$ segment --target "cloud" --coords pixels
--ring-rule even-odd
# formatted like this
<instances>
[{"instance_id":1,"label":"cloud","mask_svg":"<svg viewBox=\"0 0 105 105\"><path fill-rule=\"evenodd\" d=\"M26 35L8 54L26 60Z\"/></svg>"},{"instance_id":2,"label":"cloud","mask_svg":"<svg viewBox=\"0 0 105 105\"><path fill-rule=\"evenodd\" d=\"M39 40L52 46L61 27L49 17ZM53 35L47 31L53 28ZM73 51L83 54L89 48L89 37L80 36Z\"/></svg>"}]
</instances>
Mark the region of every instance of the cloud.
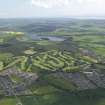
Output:
<instances>
[{"instance_id":1,"label":"cloud","mask_svg":"<svg viewBox=\"0 0 105 105\"><path fill-rule=\"evenodd\" d=\"M91 7L91 5L95 6L99 6L97 7L102 6L103 3L105 6L105 0L32 0L31 3L32 5L45 8L50 8L59 7L63 7L67 8L73 5L78 4L78 6L81 5L86 5L84 6L90 5Z\"/></svg>"},{"instance_id":2,"label":"cloud","mask_svg":"<svg viewBox=\"0 0 105 105\"><path fill-rule=\"evenodd\" d=\"M35 7L45 8L46 9L52 12L54 11L56 15L60 13L58 13L60 10L61 14L65 15L76 16L91 16L89 15L95 16L93 15L97 16L101 15L105 15L105 0L31 0L31 4Z\"/></svg>"},{"instance_id":3,"label":"cloud","mask_svg":"<svg viewBox=\"0 0 105 105\"><path fill-rule=\"evenodd\" d=\"M33 0L31 1L32 5L40 7L47 8L59 7L68 6L70 4L70 0Z\"/></svg>"}]
</instances>

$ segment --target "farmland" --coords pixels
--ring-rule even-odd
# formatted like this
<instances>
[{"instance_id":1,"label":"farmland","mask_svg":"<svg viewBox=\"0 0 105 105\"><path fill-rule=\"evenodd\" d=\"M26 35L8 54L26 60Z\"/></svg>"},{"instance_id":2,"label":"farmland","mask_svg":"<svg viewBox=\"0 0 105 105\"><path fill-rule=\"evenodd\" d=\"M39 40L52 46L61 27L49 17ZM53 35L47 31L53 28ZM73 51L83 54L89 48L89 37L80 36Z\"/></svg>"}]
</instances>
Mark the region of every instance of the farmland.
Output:
<instances>
[{"instance_id":1,"label":"farmland","mask_svg":"<svg viewBox=\"0 0 105 105\"><path fill-rule=\"evenodd\" d=\"M104 105L105 101L104 89L105 87L105 31L105 27L104 20L86 20L64 19L49 19L35 20L31 19L27 21L27 19L16 22L16 20L10 23L10 26L7 28L5 27L9 21L4 23L0 28L0 97L1 95L0 101L0 105L14 105L18 104L27 105L31 104L32 105L71 105L69 104L76 105Z\"/></svg>"}]
</instances>

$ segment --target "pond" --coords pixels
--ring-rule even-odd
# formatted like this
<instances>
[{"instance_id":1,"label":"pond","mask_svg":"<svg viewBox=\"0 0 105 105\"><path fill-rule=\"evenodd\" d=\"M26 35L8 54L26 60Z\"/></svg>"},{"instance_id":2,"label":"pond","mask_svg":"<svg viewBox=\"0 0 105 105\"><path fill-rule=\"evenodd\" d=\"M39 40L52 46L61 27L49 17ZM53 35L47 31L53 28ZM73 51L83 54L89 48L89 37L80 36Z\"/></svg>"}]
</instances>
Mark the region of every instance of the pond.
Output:
<instances>
[{"instance_id":1,"label":"pond","mask_svg":"<svg viewBox=\"0 0 105 105\"><path fill-rule=\"evenodd\" d=\"M39 35L33 34L28 35L27 33L27 36L34 40L44 40L57 41L64 41L66 39L64 37L52 36L48 35L50 36L46 35L48 36L44 35L43 36Z\"/></svg>"}]
</instances>

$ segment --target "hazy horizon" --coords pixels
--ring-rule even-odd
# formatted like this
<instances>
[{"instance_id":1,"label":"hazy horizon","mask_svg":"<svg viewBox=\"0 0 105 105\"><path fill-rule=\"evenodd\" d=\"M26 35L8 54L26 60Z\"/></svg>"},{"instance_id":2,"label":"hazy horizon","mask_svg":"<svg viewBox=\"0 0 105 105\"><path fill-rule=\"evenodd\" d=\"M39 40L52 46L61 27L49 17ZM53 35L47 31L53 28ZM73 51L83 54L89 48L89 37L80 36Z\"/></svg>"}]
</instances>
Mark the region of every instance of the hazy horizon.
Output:
<instances>
[{"instance_id":1,"label":"hazy horizon","mask_svg":"<svg viewBox=\"0 0 105 105\"><path fill-rule=\"evenodd\" d=\"M11 0L11 3L10 0L0 0L0 18L57 18L55 17L72 18L103 18L101 19L105 18L105 0Z\"/></svg>"},{"instance_id":2,"label":"hazy horizon","mask_svg":"<svg viewBox=\"0 0 105 105\"><path fill-rule=\"evenodd\" d=\"M98 17L99 16L95 17L0 17L0 19L68 19L81 20L81 19L84 20L105 20L105 17L100 17L102 16Z\"/></svg>"}]
</instances>

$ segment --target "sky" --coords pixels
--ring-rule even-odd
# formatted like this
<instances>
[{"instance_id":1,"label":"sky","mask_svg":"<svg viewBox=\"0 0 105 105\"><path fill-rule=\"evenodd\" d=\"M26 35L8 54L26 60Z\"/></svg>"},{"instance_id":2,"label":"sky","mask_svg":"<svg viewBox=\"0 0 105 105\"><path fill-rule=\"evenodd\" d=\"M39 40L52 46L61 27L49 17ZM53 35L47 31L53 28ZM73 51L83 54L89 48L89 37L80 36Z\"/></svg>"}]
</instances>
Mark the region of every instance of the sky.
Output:
<instances>
[{"instance_id":1,"label":"sky","mask_svg":"<svg viewBox=\"0 0 105 105\"><path fill-rule=\"evenodd\" d=\"M0 0L0 18L24 18L33 17L31 18L38 17L105 17L105 0Z\"/></svg>"}]
</instances>

